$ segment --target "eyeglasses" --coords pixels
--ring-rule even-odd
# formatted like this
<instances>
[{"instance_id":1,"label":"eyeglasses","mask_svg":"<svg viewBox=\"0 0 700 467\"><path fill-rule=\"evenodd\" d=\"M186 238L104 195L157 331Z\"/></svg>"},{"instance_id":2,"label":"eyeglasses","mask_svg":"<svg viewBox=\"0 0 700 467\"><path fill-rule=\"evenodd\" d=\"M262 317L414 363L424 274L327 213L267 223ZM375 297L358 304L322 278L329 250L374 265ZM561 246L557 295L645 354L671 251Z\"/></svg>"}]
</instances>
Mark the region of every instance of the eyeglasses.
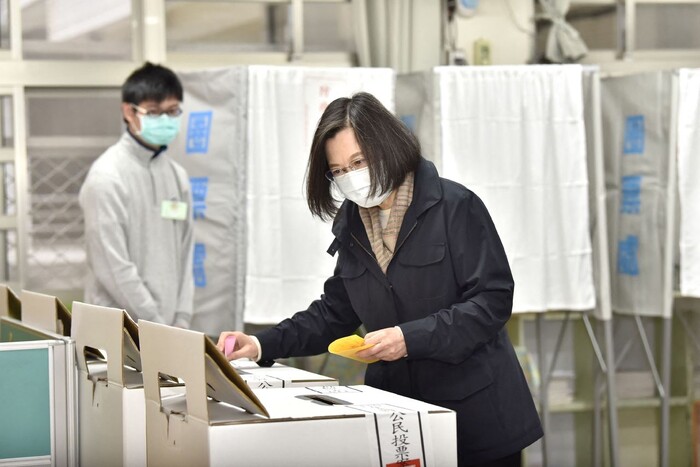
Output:
<instances>
[{"instance_id":1,"label":"eyeglasses","mask_svg":"<svg viewBox=\"0 0 700 467\"><path fill-rule=\"evenodd\" d=\"M130 104L135 111L147 117L155 118L159 117L164 114L170 117L175 117L179 116L183 113L182 108L178 107L164 111L151 110L143 108L135 104Z\"/></svg>"},{"instance_id":2,"label":"eyeglasses","mask_svg":"<svg viewBox=\"0 0 700 467\"><path fill-rule=\"evenodd\" d=\"M367 167L367 161L363 158L359 158L352 161L348 166L344 167L340 167L329 170L325 173L325 177L330 181L332 181L336 178L346 174L351 171L362 169Z\"/></svg>"}]
</instances>

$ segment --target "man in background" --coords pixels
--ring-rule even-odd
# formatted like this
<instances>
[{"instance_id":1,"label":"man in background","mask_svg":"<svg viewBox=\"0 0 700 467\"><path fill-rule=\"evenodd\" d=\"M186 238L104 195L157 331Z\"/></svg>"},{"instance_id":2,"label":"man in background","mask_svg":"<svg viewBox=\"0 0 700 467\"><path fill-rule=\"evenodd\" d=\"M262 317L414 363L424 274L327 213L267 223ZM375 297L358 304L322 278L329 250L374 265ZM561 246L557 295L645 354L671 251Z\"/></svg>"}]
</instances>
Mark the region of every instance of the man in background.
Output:
<instances>
[{"instance_id":1,"label":"man in background","mask_svg":"<svg viewBox=\"0 0 700 467\"><path fill-rule=\"evenodd\" d=\"M84 213L88 272L85 287L85 303L126 309L132 317L185 328L190 326L193 305L194 283L192 273L193 239L193 223L190 185L186 171L167 155L167 148L179 132L183 91L180 81L172 71L162 66L147 63L131 74L123 85L121 111L127 127L121 138L94 162L80 191L79 201Z\"/></svg>"}]
</instances>

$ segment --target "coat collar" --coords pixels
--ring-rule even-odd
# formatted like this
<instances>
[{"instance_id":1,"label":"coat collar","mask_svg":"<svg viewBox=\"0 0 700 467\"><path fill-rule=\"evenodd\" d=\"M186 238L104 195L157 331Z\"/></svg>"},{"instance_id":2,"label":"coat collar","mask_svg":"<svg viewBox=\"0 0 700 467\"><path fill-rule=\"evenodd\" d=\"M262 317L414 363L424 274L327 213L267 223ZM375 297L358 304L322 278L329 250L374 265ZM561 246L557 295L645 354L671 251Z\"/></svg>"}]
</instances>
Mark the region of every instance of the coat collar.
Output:
<instances>
[{"instance_id":1,"label":"coat collar","mask_svg":"<svg viewBox=\"0 0 700 467\"><path fill-rule=\"evenodd\" d=\"M127 126L127 130L122 135L120 142L122 144L127 148L128 153L132 154L135 159L143 166L147 166L156 158L167 150L167 146L163 145L156 149L147 146L134 135Z\"/></svg>"},{"instance_id":2,"label":"coat collar","mask_svg":"<svg viewBox=\"0 0 700 467\"><path fill-rule=\"evenodd\" d=\"M422 157L415 174L413 199L405 215L397 241L398 246L415 225L419 217L442 198L442 188L437 170L433 163ZM359 214L358 206L353 202L345 200L338 211L331 231L340 242L346 243L352 234L364 244L370 245Z\"/></svg>"}]
</instances>

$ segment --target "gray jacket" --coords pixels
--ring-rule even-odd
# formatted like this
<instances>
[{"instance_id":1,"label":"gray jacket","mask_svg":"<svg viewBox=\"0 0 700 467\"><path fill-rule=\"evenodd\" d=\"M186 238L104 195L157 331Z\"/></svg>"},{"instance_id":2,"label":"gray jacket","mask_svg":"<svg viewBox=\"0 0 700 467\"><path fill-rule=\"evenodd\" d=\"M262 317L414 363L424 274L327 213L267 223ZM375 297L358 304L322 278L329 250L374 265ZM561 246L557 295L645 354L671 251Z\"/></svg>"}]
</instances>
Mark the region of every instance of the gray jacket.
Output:
<instances>
[{"instance_id":1,"label":"gray jacket","mask_svg":"<svg viewBox=\"0 0 700 467\"><path fill-rule=\"evenodd\" d=\"M160 323L189 327L193 309L194 282L192 269L193 253L193 223L190 185L186 171L161 151L154 151L143 146L126 131L117 143L106 150L93 164L80 191L79 200L84 213L88 272L84 300L91 304L123 308L136 320L140 318ZM171 200L187 203L187 213L184 220L165 219L161 214L162 202Z\"/></svg>"}]
</instances>

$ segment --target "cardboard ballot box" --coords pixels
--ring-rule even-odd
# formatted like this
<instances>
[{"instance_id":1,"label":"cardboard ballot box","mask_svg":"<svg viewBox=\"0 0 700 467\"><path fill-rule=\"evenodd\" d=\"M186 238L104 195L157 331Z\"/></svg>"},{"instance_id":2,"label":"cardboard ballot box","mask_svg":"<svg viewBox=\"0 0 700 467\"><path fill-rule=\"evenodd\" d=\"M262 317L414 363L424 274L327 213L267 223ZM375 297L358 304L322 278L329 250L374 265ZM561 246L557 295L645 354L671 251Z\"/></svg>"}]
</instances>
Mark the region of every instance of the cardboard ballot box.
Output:
<instances>
[{"instance_id":1,"label":"cardboard ballot box","mask_svg":"<svg viewBox=\"0 0 700 467\"><path fill-rule=\"evenodd\" d=\"M78 379L80 435L79 451L80 466L146 466L145 405L139 348L138 327L124 310L73 302L72 335L76 344ZM177 392L177 388L167 387L164 391L164 397Z\"/></svg>"},{"instance_id":2,"label":"cardboard ballot box","mask_svg":"<svg viewBox=\"0 0 700 467\"><path fill-rule=\"evenodd\" d=\"M139 321L146 403L146 421L148 464L153 466L192 465L226 466L231 465L259 466L282 465L327 466L453 466L457 464L456 417L453 411L365 386L324 386L264 389L252 391L204 334L147 322ZM158 377L162 372L185 380L186 394L168 398L162 398Z\"/></svg>"},{"instance_id":3,"label":"cardboard ballot box","mask_svg":"<svg viewBox=\"0 0 700 467\"><path fill-rule=\"evenodd\" d=\"M254 389L279 388L338 385L337 379L281 364L277 363L269 367L261 367L256 363L247 359L232 360L230 364L247 384Z\"/></svg>"}]
</instances>

